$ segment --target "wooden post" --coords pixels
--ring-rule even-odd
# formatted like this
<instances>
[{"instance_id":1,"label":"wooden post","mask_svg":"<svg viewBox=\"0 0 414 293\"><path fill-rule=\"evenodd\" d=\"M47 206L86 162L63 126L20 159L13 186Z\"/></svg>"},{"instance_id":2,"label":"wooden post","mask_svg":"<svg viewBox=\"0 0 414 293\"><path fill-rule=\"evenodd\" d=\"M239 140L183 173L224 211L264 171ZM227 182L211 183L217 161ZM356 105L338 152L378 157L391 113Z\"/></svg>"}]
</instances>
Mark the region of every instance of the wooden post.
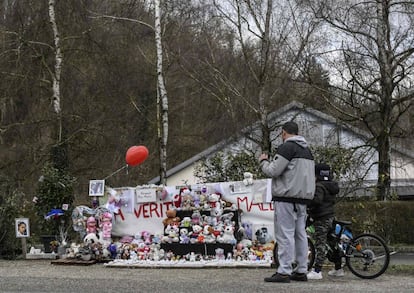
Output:
<instances>
[{"instance_id":1,"label":"wooden post","mask_svg":"<svg viewBox=\"0 0 414 293\"><path fill-rule=\"evenodd\" d=\"M26 259L27 247L26 239L24 236L22 239L21 237L22 248L23 258Z\"/></svg>"}]
</instances>

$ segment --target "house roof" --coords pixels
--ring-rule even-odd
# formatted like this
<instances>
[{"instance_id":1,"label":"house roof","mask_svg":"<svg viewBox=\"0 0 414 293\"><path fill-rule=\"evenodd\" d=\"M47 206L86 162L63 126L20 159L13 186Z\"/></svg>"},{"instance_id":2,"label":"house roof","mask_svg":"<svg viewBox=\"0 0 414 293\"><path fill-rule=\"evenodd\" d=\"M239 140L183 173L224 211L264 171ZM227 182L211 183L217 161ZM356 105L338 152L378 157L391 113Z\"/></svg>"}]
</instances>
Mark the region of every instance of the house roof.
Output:
<instances>
[{"instance_id":1,"label":"house roof","mask_svg":"<svg viewBox=\"0 0 414 293\"><path fill-rule=\"evenodd\" d=\"M232 138L226 139L214 145L199 153L185 161L179 164L168 170L167 171L167 175L166 173L167 178L182 170L196 162L210 155L223 149L228 145L236 139L233 136ZM155 184L159 183L160 179L160 176L157 176L149 181L148 184Z\"/></svg>"},{"instance_id":2,"label":"house roof","mask_svg":"<svg viewBox=\"0 0 414 293\"><path fill-rule=\"evenodd\" d=\"M269 121L276 121L285 114L292 111L298 111L304 113L309 113L323 120L336 125L353 133L365 141L372 137L369 133L363 130L345 123L332 116L320 111L307 106L297 101L293 101L288 104L269 114ZM237 140L242 135L237 134L214 145L197 154L185 161L168 170L166 174L167 178L175 174L198 161L203 159L214 153L219 151ZM248 133L255 129L260 129L260 122L257 122L243 129L240 133ZM406 156L414 159L414 154L408 150L395 147L392 149ZM147 182L150 184L155 184L159 183L160 177L158 176Z\"/></svg>"}]
</instances>

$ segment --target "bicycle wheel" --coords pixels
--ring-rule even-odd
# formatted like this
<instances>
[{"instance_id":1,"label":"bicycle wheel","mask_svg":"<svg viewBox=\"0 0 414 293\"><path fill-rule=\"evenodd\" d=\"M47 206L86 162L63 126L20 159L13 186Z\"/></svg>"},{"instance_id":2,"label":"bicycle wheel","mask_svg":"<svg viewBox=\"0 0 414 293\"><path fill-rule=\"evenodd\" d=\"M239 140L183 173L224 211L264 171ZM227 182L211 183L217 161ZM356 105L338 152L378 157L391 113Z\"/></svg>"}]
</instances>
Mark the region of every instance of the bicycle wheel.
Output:
<instances>
[{"instance_id":1,"label":"bicycle wheel","mask_svg":"<svg viewBox=\"0 0 414 293\"><path fill-rule=\"evenodd\" d=\"M347 248L345 257L346 259L346 264L351 272L358 277L365 279L372 279L377 277L384 273L387 269L390 261L390 252L383 239L376 235L365 233L358 236L351 240L351 242Z\"/></svg>"},{"instance_id":2,"label":"bicycle wheel","mask_svg":"<svg viewBox=\"0 0 414 293\"><path fill-rule=\"evenodd\" d=\"M312 267L314 263L315 259L315 249L314 244L310 238L309 236L308 238L308 269L309 271ZM276 268L279 266L278 255L277 247L277 243L275 243L273 253L273 261L271 265L272 268ZM292 266L293 268L296 267L296 263L293 263Z\"/></svg>"}]
</instances>

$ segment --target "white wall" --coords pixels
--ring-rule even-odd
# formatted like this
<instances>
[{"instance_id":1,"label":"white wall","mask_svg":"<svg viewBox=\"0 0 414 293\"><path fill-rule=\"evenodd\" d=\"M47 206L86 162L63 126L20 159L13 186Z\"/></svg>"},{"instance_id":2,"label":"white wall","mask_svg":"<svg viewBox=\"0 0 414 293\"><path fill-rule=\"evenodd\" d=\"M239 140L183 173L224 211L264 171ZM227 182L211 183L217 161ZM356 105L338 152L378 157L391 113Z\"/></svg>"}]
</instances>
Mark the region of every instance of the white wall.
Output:
<instances>
[{"instance_id":1,"label":"white wall","mask_svg":"<svg viewBox=\"0 0 414 293\"><path fill-rule=\"evenodd\" d=\"M167 179L167 185L170 186L181 186L186 184L195 184L199 183L197 178L194 176L195 166L197 164L193 164L172 175Z\"/></svg>"}]
</instances>

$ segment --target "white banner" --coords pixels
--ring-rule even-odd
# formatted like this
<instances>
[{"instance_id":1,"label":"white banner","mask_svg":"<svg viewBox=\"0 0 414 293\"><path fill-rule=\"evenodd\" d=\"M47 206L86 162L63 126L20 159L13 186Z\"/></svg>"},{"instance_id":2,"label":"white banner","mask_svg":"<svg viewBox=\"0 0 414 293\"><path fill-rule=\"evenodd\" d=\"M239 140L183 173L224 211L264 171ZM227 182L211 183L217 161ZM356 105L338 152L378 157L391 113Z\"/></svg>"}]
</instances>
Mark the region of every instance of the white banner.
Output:
<instances>
[{"instance_id":1,"label":"white banner","mask_svg":"<svg viewBox=\"0 0 414 293\"><path fill-rule=\"evenodd\" d=\"M155 201L151 202L137 202L143 197L133 196L136 194L131 187L119 188L115 188L118 200L117 204L118 208L113 221L112 235L120 237L127 235L133 236L139 234L143 231L148 231L152 234L157 234L162 235L164 231L163 219L166 218L166 211L180 206L180 187L172 187L170 186L163 189L160 187L152 187L156 196ZM267 201L271 198L270 191L270 179L256 180L250 185L245 185L242 181L213 183L201 185L193 185L190 187L193 193L202 190L207 194L214 193L221 193L222 199L235 205L238 210L241 211L240 216L241 224L244 226L249 237L254 239L257 231L261 227L266 227L273 236L273 223L274 211L273 204ZM148 187L136 187L137 190L145 190L145 197L148 193Z\"/></svg>"}]
</instances>

